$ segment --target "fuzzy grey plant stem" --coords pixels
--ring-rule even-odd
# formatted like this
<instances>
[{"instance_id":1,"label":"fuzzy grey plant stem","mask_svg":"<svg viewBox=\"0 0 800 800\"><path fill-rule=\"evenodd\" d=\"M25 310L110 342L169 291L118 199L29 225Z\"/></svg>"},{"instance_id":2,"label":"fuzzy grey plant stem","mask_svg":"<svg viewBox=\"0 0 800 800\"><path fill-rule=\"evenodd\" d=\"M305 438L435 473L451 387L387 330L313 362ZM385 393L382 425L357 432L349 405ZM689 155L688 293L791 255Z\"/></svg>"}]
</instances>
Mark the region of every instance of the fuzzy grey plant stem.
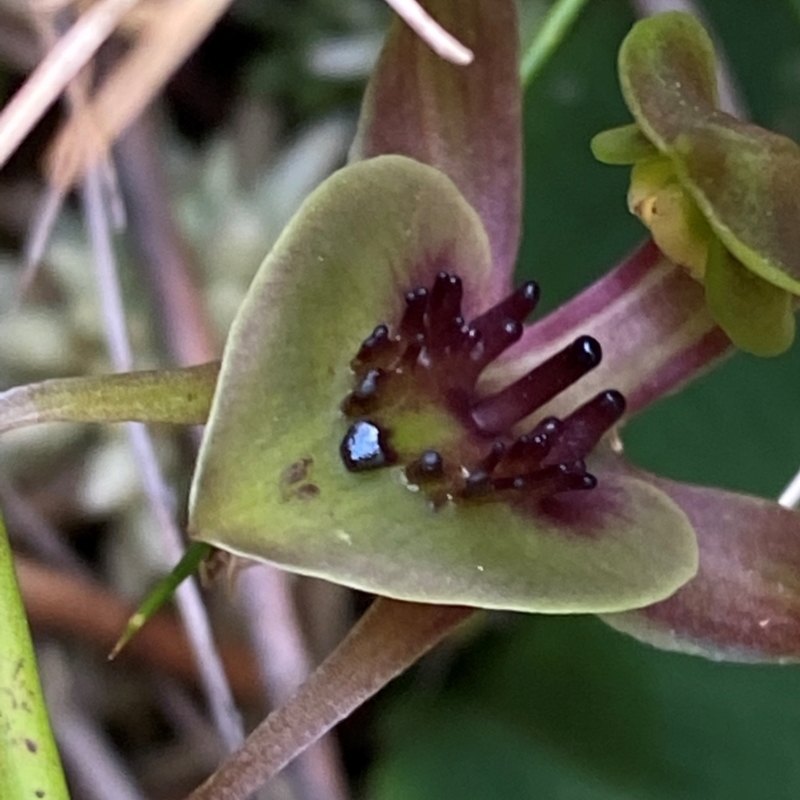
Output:
<instances>
[{"instance_id":1,"label":"fuzzy grey plant stem","mask_svg":"<svg viewBox=\"0 0 800 800\"><path fill-rule=\"evenodd\" d=\"M175 222L169 200L169 189L160 160L155 113L150 111L134 123L117 146L117 168L128 211L128 232L138 251L147 282L159 311L165 345L172 358L181 366L208 361L218 357L203 295L197 287L190 251ZM265 564L244 570L238 579L239 596L250 630L252 643L266 695L274 705L282 705L310 673L311 664L292 595L290 576ZM340 758L334 739L327 737L306 752L294 765L288 778L296 800L346 800L348 794Z\"/></svg>"},{"instance_id":2,"label":"fuzzy grey plant stem","mask_svg":"<svg viewBox=\"0 0 800 800\"><path fill-rule=\"evenodd\" d=\"M123 300L113 248L111 229L102 191L101 179L97 169L91 169L83 181L81 192L85 210L87 227L93 251L108 349L115 371L127 371L133 368L133 357L127 333ZM226 747L232 750L243 741L243 728L219 655L213 640L210 624L195 580L188 580L176 591L176 602L194 652L211 715ZM143 484L162 538L165 567L170 567L180 559L183 549L182 539L173 515L173 501L161 474L152 441L145 427L136 423L127 423L127 430Z\"/></svg>"}]
</instances>

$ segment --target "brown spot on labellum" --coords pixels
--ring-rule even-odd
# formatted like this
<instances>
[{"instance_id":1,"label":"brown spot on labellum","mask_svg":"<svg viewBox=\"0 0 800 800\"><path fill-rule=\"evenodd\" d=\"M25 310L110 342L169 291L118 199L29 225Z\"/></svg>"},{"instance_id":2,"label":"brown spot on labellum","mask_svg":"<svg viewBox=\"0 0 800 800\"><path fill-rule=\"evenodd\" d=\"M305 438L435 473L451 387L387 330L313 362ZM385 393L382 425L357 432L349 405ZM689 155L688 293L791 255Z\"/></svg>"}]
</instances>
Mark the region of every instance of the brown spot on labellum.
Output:
<instances>
[{"instance_id":1,"label":"brown spot on labellum","mask_svg":"<svg viewBox=\"0 0 800 800\"><path fill-rule=\"evenodd\" d=\"M308 481L313 467L313 457L303 457L289 465L282 473L280 479L280 490L283 501L289 501L294 499L307 500L319 495L319 487Z\"/></svg>"},{"instance_id":2,"label":"brown spot on labellum","mask_svg":"<svg viewBox=\"0 0 800 800\"><path fill-rule=\"evenodd\" d=\"M283 472L280 479L283 486L291 486L304 480L307 476L310 468L314 460L310 457L304 457L290 464Z\"/></svg>"},{"instance_id":3,"label":"brown spot on labellum","mask_svg":"<svg viewBox=\"0 0 800 800\"><path fill-rule=\"evenodd\" d=\"M298 488L296 494L299 499L304 500L309 500L318 497L321 492L318 485L311 483L305 483Z\"/></svg>"},{"instance_id":4,"label":"brown spot on labellum","mask_svg":"<svg viewBox=\"0 0 800 800\"><path fill-rule=\"evenodd\" d=\"M388 325L380 323L364 341L351 364L355 376L354 387L341 407L352 422L339 447L345 468L356 473L401 463L409 483L419 486L437 506L449 501L473 502L505 498L512 502L537 502L562 493L594 488L597 480L587 471L584 461L601 437L621 418L625 408L624 397L613 389L600 393L564 419L548 418L520 437L512 433L513 427L596 367L602 358L602 349L594 338L584 335L510 385L492 395L481 397L476 393L477 380L485 368L523 335L523 322L538 303L539 289L534 282L525 283L501 302L468 323L462 317L463 284L456 275L440 271L430 289L419 287L405 293L405 309L394 334ZM443 416L442 429L459 428L462 435L431 442L427 448L395 452L392 432L426 409L437 408ZM432 437L439 430L434 416Z\"/></svg>"}]
</instances>

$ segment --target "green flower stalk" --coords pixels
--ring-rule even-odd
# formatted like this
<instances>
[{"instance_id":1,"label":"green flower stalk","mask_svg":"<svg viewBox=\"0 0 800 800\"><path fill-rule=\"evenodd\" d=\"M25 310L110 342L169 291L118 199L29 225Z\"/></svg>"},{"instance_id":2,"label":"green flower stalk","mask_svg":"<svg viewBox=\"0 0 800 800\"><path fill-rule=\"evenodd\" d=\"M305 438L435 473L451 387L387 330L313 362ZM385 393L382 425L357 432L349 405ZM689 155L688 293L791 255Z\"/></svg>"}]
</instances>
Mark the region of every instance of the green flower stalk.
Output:
<instances>
[{"instance_id":1,"label":"green flower stalk","mask_svg":"<svg viewBox=\"0 0 800 800\"><path fill-rule=\"evenodd\" d=\"M633 164L627 206L646 225L663 253L704 285L710 313L738 347L758 355L778 355L791 345L795 332L794 310L800 290L800 235L797 223L800 213L800 148L792 140L740 120L718 109L715 56L710 38L697 20L689 14L673 12L642 20L633 27L621 46L618 65L622 92L636 123L600 133L591 141L595 157L608 164Z\"/></svg>"}]
</instances>

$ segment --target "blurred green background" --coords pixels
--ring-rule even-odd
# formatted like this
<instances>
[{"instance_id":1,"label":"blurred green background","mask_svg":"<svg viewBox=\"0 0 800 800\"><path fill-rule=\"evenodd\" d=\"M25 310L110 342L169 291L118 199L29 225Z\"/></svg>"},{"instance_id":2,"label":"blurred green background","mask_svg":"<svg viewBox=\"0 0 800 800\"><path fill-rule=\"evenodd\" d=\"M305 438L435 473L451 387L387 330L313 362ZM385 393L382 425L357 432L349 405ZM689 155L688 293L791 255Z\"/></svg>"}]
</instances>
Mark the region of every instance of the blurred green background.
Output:
<instances>
[{"instance_id":1,"label":"blurred green background","mask_svg":"<svg viewBox=\"0 0 800 800\"><path fill-rule=\"evenodd\" d=\"M374 800L515 800L742 799L800 797L800 668L716 664L685 656L661 653L622 637L594 619L511 616L496 619L438 675L419 673L400 684L382 702L377 765L367 793ZM536 278L542 285L545 307L552 308L608 269L643 238L642 228L626 211L627 169L603 166L592 160L587 143L596 131L629 121L615 77L616 50L634 18L625 0L591 0L572 31L526 93L525 225L518 276ZM629 457L645 467L679 479L776 497L800 464L800 346L774 361L738 355L680 393L657 404L626 427L623 436ZM754 121L800 140L800 22L791 3L774 0L705 0L700 4L724 48Z\"/></svg>"}]
</instances>

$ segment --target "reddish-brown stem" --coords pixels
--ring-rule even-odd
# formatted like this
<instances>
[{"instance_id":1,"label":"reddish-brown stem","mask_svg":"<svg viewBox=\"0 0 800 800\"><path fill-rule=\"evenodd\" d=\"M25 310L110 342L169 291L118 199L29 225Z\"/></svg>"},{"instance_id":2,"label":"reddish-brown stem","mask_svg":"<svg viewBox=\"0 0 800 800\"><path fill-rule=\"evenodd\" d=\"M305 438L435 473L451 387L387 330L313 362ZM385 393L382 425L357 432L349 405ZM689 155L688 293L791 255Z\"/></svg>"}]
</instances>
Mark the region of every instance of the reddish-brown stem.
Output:
<instances>
[{"instance_id":1,"label":"reddish-brown stem","mask_svg":"<svg viewBox=\"0 0 800 800\"><path fill-rule=\"evenodd\" d=\"M339 646L318 668L287 704L270 714L250 735L242 748L225 761L213 775L189 796L186 800L244 800L311 745L398 675L414 663L475 610L470 608L401 602L379 597Z\"/></svg>"},{"instance_id":2,"label":"reddish-brown stem","mask_svg":"<svg viewBox=\"0 0 800 800\"><path fill-rule=\"evenodd\" d=\"M106 655L119 636L134 609L112 592L87 578L47 567L31 559L18 556L14 561L25 607L34 630L64 638L72 637L96 647ZM134 660L196 685L198 681L198 674L187 639L179 624L171 615L161 613L151 619L120 657L120 661ZM227 641L221 649L228 677L237 697L244 703L263 703L257 667L248 649Z\"/></svg>"}]
</instances>

